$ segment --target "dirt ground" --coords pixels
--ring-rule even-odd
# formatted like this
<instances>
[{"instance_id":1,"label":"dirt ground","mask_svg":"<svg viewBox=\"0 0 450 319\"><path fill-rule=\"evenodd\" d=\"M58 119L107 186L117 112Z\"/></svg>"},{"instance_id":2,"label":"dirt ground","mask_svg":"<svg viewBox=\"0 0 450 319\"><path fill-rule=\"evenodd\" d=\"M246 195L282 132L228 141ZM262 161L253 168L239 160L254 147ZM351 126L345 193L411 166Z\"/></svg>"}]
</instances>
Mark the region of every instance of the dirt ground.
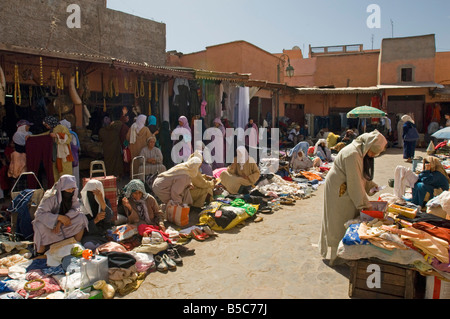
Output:
<instances>
[{"instance_id":1,"label":"dirt ground","mask_svg":"<svg viewBox=\"0 0 450 319\"><path fill-rule=\"evenodd\" d=\"M149 274L138 290L127 295L122 299L305 299L349 299L348 291L350 269L345 265L330 267L318 252L318 244L323 206L323 194L324 188L322 184L311 198L298 201L295 206L286 206L270 215L260 215L265 219L261 222L247 221L244 227L232 229L204 242L191 241L186 247L195 249L195 255L183 257L183 265L167 273L154 272ZM394 176L394 171L397 165L412 166L403 160L401 149L390 148L381 156L375 159L375 182L381 186L387 186L381 193L392 193L393 189L389 187L388 180ZM416 156L426 156L425 149L416 150Z\"/></svg>"}]
</instances>

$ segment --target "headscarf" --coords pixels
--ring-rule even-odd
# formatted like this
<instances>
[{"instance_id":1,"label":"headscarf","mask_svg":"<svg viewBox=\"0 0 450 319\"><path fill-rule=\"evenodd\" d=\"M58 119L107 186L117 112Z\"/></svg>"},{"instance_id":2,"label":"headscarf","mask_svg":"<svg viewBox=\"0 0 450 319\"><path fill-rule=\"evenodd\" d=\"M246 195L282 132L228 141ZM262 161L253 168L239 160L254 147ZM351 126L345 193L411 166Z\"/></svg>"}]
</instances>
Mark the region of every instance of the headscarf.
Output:
<instances>
[{"instance_id":1,"label":"headscarf","mask_svg":"<svg viewBox=\"0 0 450 319\"><path fill-rule=\"evenodd\" d=\"M81 195L81 199L83 206L83 212L87 215L91 215L94 219L98 213L99 213L101 209L100 204L94 194L95 203L96 201L97 205L92 205L92 201L89 199L90 195L88 194L93 194L92 191L99 189L101 192L103 197L105 197L103 184L100 181L92 179L87 182L83 188L80 193ZM97 206L97 209L96 209L92 206ZM92 209L94 208L94 212Z\"/></svg>"},{"instance_id":2,"label":"headscarf","mask_svg":"<svg viewBox=\"0 0 450 319\"><path fill-rule=\"evenodd\" d=\"M409 122L410 122L414 124L415 123L413 119L408 115L403 115L401 119L401 121L406 122L404 123Z\"/></svg>"},{"instance_id":3,"label":"headscarf","mask_svg":"<svg viewBox=\"0 0 450 319\"><path fill-rule=\"evenodd\" d=\"M367 155L369 151L373 152L375 155L375 157L382 153L385 149L387 142L386 138L377 130L375 130L369 133L365 133L357 137L350 145L353 145L360 153L363 158L363 173L365 178L369 181L373 180L374 164L374 157L370 157Z\"/></svg>"},{"instance_id":4,"label":"headscarf","mask_svg":"<svg viewBox=\"0 0 450 319\"><path fill-rule=\"evenodd\" d=\"M158 177L169 177L183 175L187 175L192 178L197 176L199 169L202 164L202 161L201 156L195 155L197 156L192 156L185 162L178 164L170 169L164 172L159 174ZM194 154L197 153L196 151Z\"/></svg>"},{"instance_id":5,"label":"headscarf","mask_svg":"<svg viewBox=\"0 0 450 319\"><path fill-rule=\"evenodd\" d=\"M42 199L42 201L56 195L57 205L60 206L63 201L63 194L62 192L68 189L75 188L75 189L71 197L70 208L77 209L80 205L78 199L78 191L76 179L73 175L65 175L61 176L57 182L55 183L51 189L47 190ZM67 205L66 208L68 207L69 201L64 201Z\"/></svg>"},{"instance_id":6,"label":"headscarf","mask_svg":"<svg viewBox=\"0 0 450 319\"><path fill-rule=\"evenodd\" d=\"M381 154L385 149L387 142L386 138L377 130L375 130L369 133L365 133L357 137L350 145L352 145L358 149L363 157L367 154L369 150L373 152L376 156Z\"/></svg>"},{"instance_id":7,"label":"headscarf","mask_svg":"<svg viewBox=\"0 0 450 319\"><path fill-rule=\"evenodd\" d=\"M182 125L178 125L177 128L184 128L190 131L188 132L191 132L191 130L189 126L188 119L184 116L180 116L178 120L180 122L182 122Z\"/></svg>"},{"instance_id":8,"label":"headscarf","mask_svg":"<svg viewBox=\"0 0 450 319\"><path fill-rule=\"evenodd\" d=\"M43 121L45 124L49 125L51 129L54 129L57 125L58 127L59 122L57 118L53 116L46 116Z\"/></svg>"},{"instance_id":9,"label":"headscarf","mask_svg":"<svg viewBox=\"0 0 450 319\"><path fill-rule=\"evenodd\" d=\"M146 223L150 223L150 221L146 201L149 195L146 191L144 183L139 179L133 179L124 188L125 192L124 194L129 200L133 201L136 207L137 213L140 219L145 221ZM135 191L139 191L143 194L140 200L136 200L131 196Z\"/></svg>"},{"instance_id":10,"label":"headscarf","mask_svg":"<svg viewBox=\"0 0 450 319\"><path fill-rule=\"evenodd\" d=\"M136 140L137 135L145 125L147 119L146 115L140 114L136 119L135 124L134 122L130 129L131 130L130 137L130 143L133 144L137 141Z\"/></svg>"},{"instance_id":11,"label":"headscarf","mask_svg":"<svg viewBox=\"0 0 450 319\"><path fill-rule=\"evenodd\" d=\"M219 124L219 127L218 127L221 131L223 135L224 136L225 136L225 132L226 132L225 128L220 118L215 118L217 119L214 119L213 123L215 123Z\"/></svg>"},{"instance_id":12,"label":"headscarf","mask_svg":"<svg viewBox=\"0 0 450 319\"><path fill-rule=\"evenodd\" d=\"M438 158L433 156L428 156L424 158L424 162L427 161L430 163L430 171L435 172L433 171L439 172L445 176L450 183L450 179L446 171Z\"/></svg>"},{"instance_id":13,"label":"headscarf","mask_svg":"<svg viewBox=\"0 0 450 319\"><path fill-rule=\"evenodd\" d=\"M26 141L26 136L31 135L33 134L25 129L27 125L22 125L18 127L17 130L13 136L13 142L19 145L25 145Z\"/></svg>"},{"instance_id":14,"label":"headscarf","mask_svg":"<svg viewBox=\"0 0 450 319\"><path fill-rule=\"evenodd\" d=\"M327 143L327 140L325 139L319 139L315 145L314 151L314 155L316 155L318 150L319 146L322 147L321 144L324 143L326 148ZM323 150L325 154L325 149L323 149Z\"/></svg>"},{"instance_id":15,"label":"headscarf","mask_svg":"<svg viewBox=\"0 0 450 319\"><path fill-rule=\"evenodd\" d=\"M124 193L125 197L130 198L130 197L134 192L138 191L142 192L144 200L146 197L147 199L148 194L145 188L145 186L141 179L132 179L124 188Z\"/></svg>"},{"instance_id":16,"label":"headscarf","mask_svg":"<svg viewBox=\"0 0 450 319\"><path fill-rule=\"evenodd\" d=\"M157 120L155 116L153 115L152 115L148 117L148 124L149 126L153 125L157 125Z\"/></svg>"}]
</instances>

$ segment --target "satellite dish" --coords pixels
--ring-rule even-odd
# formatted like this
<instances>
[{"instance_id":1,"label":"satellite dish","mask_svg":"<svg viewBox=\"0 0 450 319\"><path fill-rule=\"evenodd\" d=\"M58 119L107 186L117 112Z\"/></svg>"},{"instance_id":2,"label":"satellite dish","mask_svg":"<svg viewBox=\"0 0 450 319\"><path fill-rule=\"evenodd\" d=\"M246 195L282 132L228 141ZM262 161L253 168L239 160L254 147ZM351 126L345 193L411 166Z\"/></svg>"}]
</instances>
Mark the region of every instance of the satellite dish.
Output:
<instances>
[{"instance_id":1,"label":"satellite dish","mask_svg":"<svg viewBox=\"0 0 450 319\"><path fill-rule=\"evenodd\" d=\"M300 47L296 46L295 46L291 49L294 50L301 50Z\"/></svg>"}]
</instances>

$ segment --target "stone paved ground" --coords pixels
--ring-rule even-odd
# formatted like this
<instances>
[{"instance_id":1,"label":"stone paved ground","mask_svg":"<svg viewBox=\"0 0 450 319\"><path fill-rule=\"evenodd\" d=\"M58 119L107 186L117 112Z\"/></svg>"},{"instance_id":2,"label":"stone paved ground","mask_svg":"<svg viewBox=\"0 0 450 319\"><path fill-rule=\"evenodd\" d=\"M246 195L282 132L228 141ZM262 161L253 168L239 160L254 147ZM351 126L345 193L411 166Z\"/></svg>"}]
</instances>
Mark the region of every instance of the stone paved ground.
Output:
<instances>
[{"instance_id":1,"label":"stone paved ground","mask_svg":"<svg viewBox=\"0 0 450 319\"><path fill-rule=\"evenodd\" d=\"M318 251L317 244L319 237L323 204L323 185L311 198L299 201L293 206L287 206L271 215L262 215L264 220L258 223L247 221L245 227L233 229L205 242L192 241L187 246L195 249L195 255L183 258L184 264L173 272L163 273L156 272L149 275L138 290L122 298L127 299L310 299L349 299L348 290L350 269L345 265L330 267L327 260L323 260ZM376 159L375 180L379 185L387 185L388 179L392 178L397 165L411 166L402 159L402 150L389 148L381 157ZM424 149L419 149L415 155L425 156ZM392 193L393 189L388 187L383 192Z\"/></svg>"}]
</instances>

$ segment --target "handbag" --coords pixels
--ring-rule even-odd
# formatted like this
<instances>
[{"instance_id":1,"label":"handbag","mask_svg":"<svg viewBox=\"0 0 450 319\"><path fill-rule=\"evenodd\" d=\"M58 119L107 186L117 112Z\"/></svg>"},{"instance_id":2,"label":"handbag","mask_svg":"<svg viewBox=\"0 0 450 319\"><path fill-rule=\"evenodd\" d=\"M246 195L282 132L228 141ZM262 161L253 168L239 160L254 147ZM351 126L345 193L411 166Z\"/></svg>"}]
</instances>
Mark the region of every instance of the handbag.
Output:
<instances>
[{"instance_id":1,"label":"handbag","mask_svg":"<svg viewBox=\"0 0 450 319\"><path fill-rule=\"evenodd\" d=\"M176 205L168 204L166 211L167 219L168 221L177 225L178 226L185 226L189 224L189 217L190 207L186 206L186 207L180 205Z\"/></svg>"},{"instance_id":2,"label":"handbag","mask_svg":"<svg viewBox=\"0 0 450 319\"><path fill-rule=\"evenodd\" d=\"M123 161L126 163L130 163L131 161L131 152L128 146L123 149Z\"/></svg>"}]
</instances>

